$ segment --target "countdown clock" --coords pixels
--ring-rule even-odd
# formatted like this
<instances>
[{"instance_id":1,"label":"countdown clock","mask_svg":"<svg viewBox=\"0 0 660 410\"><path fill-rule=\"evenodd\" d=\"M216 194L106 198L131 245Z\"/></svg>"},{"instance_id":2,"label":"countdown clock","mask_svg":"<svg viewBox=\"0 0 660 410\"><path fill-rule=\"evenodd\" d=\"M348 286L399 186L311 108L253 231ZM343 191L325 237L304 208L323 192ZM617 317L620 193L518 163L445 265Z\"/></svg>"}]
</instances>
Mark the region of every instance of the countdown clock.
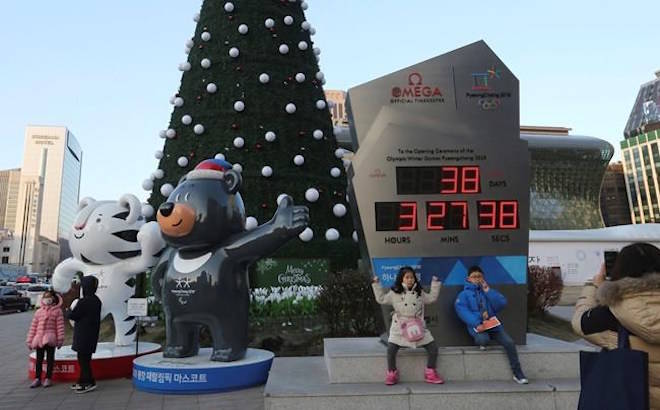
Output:
<instances>
[{"instance_id":1,"label":"countdown clock","mask_svg":"<svg viewBox=\"0 0 660 410\"><path fill-rule=\"evenodd\" d=\"M529 153L526 141L519 139L518 81L484 42L479 42L348 90L347 104L353 142L357 148L349 170L351 202L358 227L364 258L369 260L374 274L387 286L392 284L400 267L413 266L424 285L429 285L432 276L438 276L445 284L435 320L435 326L442 345L468 341L465 329L456 318L452 308L455 294L463 288L468 266L480 265L489 283L506 294L511 305L504 317L522 324L508 325L518 342L524 342L526 284L529 214ZM455 333L439 329L447 326L458 329Z\"/></svg>"}]
</instances>

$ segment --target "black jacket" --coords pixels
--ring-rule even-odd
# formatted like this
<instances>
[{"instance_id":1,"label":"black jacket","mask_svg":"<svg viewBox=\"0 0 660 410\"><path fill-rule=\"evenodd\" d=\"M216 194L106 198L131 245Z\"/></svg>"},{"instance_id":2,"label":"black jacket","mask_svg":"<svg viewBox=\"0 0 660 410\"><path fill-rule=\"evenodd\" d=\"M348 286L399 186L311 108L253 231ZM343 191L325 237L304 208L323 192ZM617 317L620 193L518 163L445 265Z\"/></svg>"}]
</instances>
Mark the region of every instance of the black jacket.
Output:
<instances>
[{"instance_id":1,"label":"black jacket","mask_svg":"<svg viewBox=\"0 0 660 410\"><path fill-rule=\"evenodd\" d=\"M101 301L95 294L98 284L97 278L90 276L86 276L81 280L81 285L83 296L69 313L68 319L75 321L72 349L80 353L90 354L95 352L99 337L100 325Z\"/></svg>"}]
</instances>

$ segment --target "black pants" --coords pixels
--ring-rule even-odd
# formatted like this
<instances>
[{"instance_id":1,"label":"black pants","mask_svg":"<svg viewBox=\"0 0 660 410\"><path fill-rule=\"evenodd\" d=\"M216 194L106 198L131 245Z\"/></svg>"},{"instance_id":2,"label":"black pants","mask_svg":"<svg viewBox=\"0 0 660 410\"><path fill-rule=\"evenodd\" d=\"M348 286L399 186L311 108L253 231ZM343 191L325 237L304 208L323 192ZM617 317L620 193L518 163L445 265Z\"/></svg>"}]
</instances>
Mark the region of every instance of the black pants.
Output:
<instances>
[{"instance_id":1,"label":"black pants","mask_svg":"<svg viewBox=\"0 0 660 410\"><path fill-rule=\"evenodd\" d=\"M42 365L44 357L45 352L47 360L46 374L46 378L50 379L52 377L54 362L55 350L55 346L46 346L36 349L36 360L35 379L40 379L42 372Z\"/></svg>"},{"instance_id":2,"label":"black pants","mask_svg":"<svg viewBox=\"0 0 660 410\"><path fill-rule=\"evenodd\" d=\"M434 340L433 341L423 346L427 352L427 368L431 368L435 369L437 364L438 347ZM396 356L401 346L397 345L393 343L388 343L387 356L388 370L396 370Z\"/></svg>"},{"instance_id":3,"label":"black pants","mask_svg":"<svg viewBox=\"0 0 660 410\"><path fill-rule=\"evenodd\" d=\"M91 363L92 353L84 353L78 352L77 357L80 369L80 375L78 380L78 384L83 385L88 385L95 384L95 380L94 380L91 367Z\"/></svg>"}]
</instances>

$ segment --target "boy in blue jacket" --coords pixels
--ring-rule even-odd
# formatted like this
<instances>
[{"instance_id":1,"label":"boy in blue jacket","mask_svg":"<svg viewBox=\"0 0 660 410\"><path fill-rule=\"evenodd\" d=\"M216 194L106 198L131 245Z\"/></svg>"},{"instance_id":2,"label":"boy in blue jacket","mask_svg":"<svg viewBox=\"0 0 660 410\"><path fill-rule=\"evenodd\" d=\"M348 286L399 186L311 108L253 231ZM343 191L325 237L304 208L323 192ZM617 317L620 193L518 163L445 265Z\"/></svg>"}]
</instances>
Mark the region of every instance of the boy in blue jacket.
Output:
<instances>
[{"instance_id":1,"label":"boy in blue jacket","mask_svg":"<svg viewBox=\"0 0 660 410\"><path fill-rule=\"evenodd\" d=\"M487 344L491 338L496 340L505 350L508 357L513 374L513 380L520 384L527 384L528 380L522 371L514 342L501 325L488 330L484 329L483 321L493 317L506 306L508 300L499 292L490 288L484 277L483 272L479 266L473 266L468 269L468 274L464 288L458 295L455 302L455 310L460 319L467 325L467 330L481 350L485 350Z\"/></svg>"}]
</instances>

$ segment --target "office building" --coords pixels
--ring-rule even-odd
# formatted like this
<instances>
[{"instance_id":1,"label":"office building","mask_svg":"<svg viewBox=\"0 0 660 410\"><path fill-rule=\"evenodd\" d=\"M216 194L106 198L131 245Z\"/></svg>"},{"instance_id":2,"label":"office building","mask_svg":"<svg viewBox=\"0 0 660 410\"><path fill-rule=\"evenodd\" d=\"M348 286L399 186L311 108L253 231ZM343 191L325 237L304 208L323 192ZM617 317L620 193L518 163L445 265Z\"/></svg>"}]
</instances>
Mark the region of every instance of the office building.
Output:
<instances>
[{"instance_id":1,"label":"office building","mask_svg":"<svg viewBox=\"0 0 660 410\"><path fill-rule=\"evenodd\" d=\"M626 187L630 206L631 218L633 223L660 223L660 192L658 178L660 174L660 70L655 73L656 79L641 85L624 131L624 140L620 142L623 155L623 163Z\"/></svg>"},{"instance_id":2,"label":"office building","mask_svg":"<svg viewBox=\"0 0 660 410\"><path fill-rule=\"evenodd\" d=\"M7 229L11 231L15 228L16 215L20 183L20 169L0 170L0 229Z\"/></svg>"},{"instance_id":3,"label":"office building","mask_svg":"<svg viewBox=\"0 0 660 410\"><path fill-rule=\"evenodd\" d=\"M76 139L66 127L28 126L25 132L24 153L18 199L18 208L14 233L15 248L12 252L11 263L28 266L29 272L42 272L49 269L60 260L68 256L68 233L75 219L79 197L80 177L82 158L82 151Z\"/></svg>"}]
</instances>

